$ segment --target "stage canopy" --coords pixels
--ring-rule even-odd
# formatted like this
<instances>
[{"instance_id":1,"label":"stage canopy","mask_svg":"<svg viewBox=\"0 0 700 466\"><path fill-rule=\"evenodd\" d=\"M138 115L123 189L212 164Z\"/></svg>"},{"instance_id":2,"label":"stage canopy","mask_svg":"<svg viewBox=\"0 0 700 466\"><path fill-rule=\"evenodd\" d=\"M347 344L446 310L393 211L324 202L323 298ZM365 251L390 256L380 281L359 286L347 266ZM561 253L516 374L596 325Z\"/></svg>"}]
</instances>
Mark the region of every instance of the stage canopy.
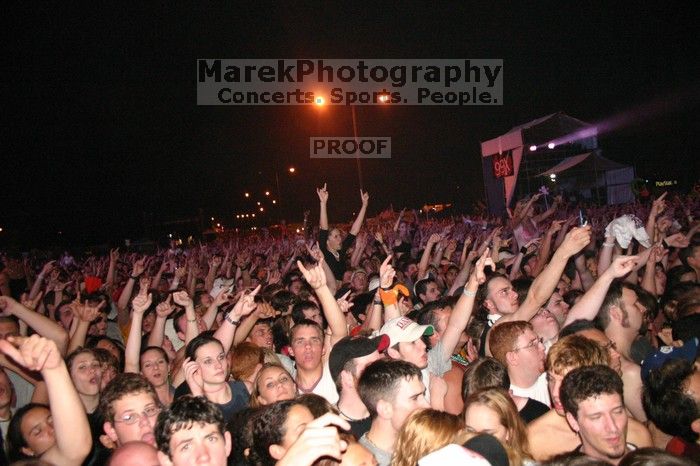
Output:
<instances>
[{"instance_id":1,"label":"stage canopy","mask_svg":"<svg viewBox=\"0 0 700 466\"><path fill-rule=\"evenodd\" d=\"M562 190L578 193L580 198L610 204L616 204L630 202L635 200L631 189L631 183L634 178L634 171L632 167L607 159L596 152L589 152L566 158L554 166L537 175L551 179L552 175L556 176L557 183Z\"/></svg>"},{"instance_id":2,"label":"stage canopy","mask_svg":"<svg viewBox=\"0 0 700 466\"><path fill-rule=\"evenodd\" d=\"M490 214L504 215L506 206L510 206L515 198L525 196L537 191L542 183L542 179L538 179L538 174L572 156L597 149L597 134L595 128L587 123L561 112L557 112L517 126L500 136L481 143L482 162L486 195ZM548 148L548 143L576 134L582 134L575 141ZM530 146L537 146L535 151L530 150Z\"/></svg>"}]
</instances>

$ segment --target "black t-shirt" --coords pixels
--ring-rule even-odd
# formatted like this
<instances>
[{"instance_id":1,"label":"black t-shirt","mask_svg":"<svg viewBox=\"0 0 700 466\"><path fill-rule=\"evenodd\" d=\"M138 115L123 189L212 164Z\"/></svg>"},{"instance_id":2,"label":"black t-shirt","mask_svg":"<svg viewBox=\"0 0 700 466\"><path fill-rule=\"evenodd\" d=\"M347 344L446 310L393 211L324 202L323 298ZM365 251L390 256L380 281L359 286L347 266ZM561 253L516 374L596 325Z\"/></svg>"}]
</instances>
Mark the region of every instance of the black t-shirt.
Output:
<instances>
[{"instance_id":1,"label":"black t-shirt","mask_svg":"<svg viewBox=\"0 0 700 466\"><path fill-rule=\"evenodd\" d=\"M519 411L520 416L524 421L527 424L533 421L551 410L548 406L534 399L528 398L527 402L523 409Z\"/></svg>"},{"instance_id":2,"label":"black t-shirt","mask_svg":"<svg viewBox=\"0 0 700 466\"><path fill-rule=\"evenodd\" d=\"M361 438L364 434L370 430L371 426L371 418L369 415L367 418L351 421L347 420L351 427L351 432L357 439Z\"/></svg>"},{"instance_id":3,"label":"black t-shirt","mask_svg":"<svg viewBox=\"0 0 700 466\"><path fill-rule=\"evenodd\" d=\"M319 234L319 247L323 254L326 262L337 280L342 280L347 267L346 264L346 253L350 246L354 243L356 236L349 233L343 241L339 253L338 258L331 252L328 250L327 245L329 230L325 229L320 229Z\"/></svg>"},{"instance_id":4,"label":"black t-shirt","mask_svg":"<svg viewBox=\"0 0 700 466\"><path fill-rule=\"evenodd\" d=\"M228 422L235 413L247 407L249 402L249 394L244 383L240 381L227 381L231 390L232 396L231 400L225 404L217 404L223 414L225 422ZM191 393L187 382L183 382L175 391L174 399L176 399L180 397Z\"/></svg>"}]
</instances>

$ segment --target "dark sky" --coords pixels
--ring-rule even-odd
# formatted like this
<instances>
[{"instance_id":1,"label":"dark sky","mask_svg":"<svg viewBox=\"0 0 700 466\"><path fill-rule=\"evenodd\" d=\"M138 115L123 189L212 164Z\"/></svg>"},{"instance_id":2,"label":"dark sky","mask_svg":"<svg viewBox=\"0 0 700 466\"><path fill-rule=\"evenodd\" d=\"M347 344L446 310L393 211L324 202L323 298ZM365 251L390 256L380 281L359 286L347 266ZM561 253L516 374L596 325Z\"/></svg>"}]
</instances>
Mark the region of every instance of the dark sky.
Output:
<instances>
[{"instance_id":1,"label":"dark sky","mask_svg":"<svg viewBox=\"0 0 700 466\"><path fill-rule=\"evenodd\" d=\"M298 220L304 207L318 209L314 186L329 182L331 222L346 220L360 204L355 161L309 159L309 136L351 135L352 127L349 108L329 106L320 112L312 107L197 107L196 102L196 58L500 58L504 60L504 105L487 107L357 107L359 135L392 137L392 159L362 161L364 184L372 196L370 215L388 205L417 207L426 202L453 202L464 206L483 194L478 143L502 133L516 125L559 110L590 123L680 90L686 97L666 107L681 107L601 138L600 144L608 158L635 164L638 174L646 177L696 179L698 172L698 70L697 14L678 6L635 7L609 4L562 9L560 3L520 6L460 2L432 7L406 2L396 5L351 2L351 6L280 6L255 2L255 6L194 6L179 8L44 9L39 6L9 8L5 15L5 63L3 74L3 182L0 244L12 242L43 244L58 241L85 244L143 236L143 212L150 212L157 221L196 216L198 209L233 226L232 214L253 210L242 194L249 189L257 199L266 188L276 192L274 171L278 171L284 216ZM298 172L290 178L285 169L293 164Z\"/></svg>"}]
</instances>

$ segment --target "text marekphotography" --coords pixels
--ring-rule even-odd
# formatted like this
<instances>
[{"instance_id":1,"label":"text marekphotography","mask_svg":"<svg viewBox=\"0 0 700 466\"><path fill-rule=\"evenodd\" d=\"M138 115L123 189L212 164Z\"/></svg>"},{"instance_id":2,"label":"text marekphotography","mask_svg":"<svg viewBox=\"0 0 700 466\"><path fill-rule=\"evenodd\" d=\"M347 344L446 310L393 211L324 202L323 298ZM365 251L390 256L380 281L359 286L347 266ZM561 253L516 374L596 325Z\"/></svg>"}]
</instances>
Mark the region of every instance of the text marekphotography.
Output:
<instances>
[{"instance_id":1,"label":"text marekphotography","mask_svg":"<svg viewBox=\"0 0 700 466\"><path fill-rule=\"evenodd\" d=\"M310 137L310 158L360 158L387 159L391 157L391 137Z\"/></svg>"},{"instance_id":2,"label":"text marekphotography","mask_svg":"<svg viewBox=\"0 0 700 466\"><path fill-rule=\"evenodd\" d=\"M503 59L234 59L198 59L197 64L197 105L433 105L503 105Z\"/></svg>"}]
</instances>

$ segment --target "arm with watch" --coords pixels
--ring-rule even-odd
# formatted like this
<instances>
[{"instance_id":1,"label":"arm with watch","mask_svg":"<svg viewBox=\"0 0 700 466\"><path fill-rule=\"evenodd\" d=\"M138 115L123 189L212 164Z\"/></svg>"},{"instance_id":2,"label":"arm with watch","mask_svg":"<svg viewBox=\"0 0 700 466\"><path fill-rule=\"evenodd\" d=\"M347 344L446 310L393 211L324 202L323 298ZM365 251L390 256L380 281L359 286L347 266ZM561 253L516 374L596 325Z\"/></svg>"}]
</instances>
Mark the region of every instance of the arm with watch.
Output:
<instances>
[{"instance_id":1,"label":"arm with watch","mask_svg":"<svg viewBox=\"0 0 700 466\"><path fill-rule=\"evenodd\" d=\"M461 334L467 326L473 311L478 287L485 282L486 278L484 271L485 267L488 266L495 271L495 266L488 247L477 261L462 294L453 309L448 321L447 326L442 336L443 359L449 359L459 341Z\"/></svg>"},{"instance_id":2,"label":"arm with watch","mask_svg":"<svg viewBox=\"0 0 700 466\"><path fill-rule=\"evenodd\" d=\"M224 352L228 353L234 340L234 336L241 324L241 320L246 316L250 314L257 308L257 304L254 299L261 288L259 284L254 290L247 294L243 294L231 310L225 317L220 326L214 334L214 337L220 341L223 347Z\"/></svg>"}]
</instances>

